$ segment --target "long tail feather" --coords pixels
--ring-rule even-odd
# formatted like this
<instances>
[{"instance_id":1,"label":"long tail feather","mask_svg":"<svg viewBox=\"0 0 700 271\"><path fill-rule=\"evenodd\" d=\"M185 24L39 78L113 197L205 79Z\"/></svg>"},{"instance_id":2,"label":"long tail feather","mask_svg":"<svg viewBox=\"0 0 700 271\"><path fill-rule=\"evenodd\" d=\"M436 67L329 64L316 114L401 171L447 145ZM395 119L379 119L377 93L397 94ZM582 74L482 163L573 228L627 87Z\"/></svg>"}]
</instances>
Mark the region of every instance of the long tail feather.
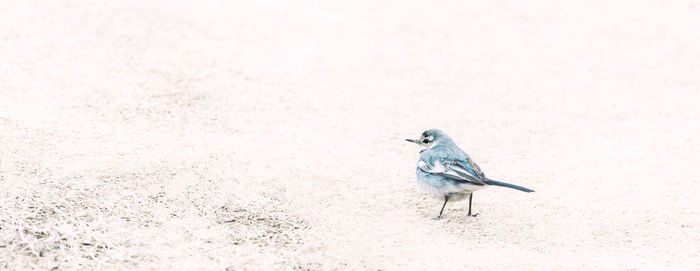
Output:
<instances>
[{"instance_id":1,"label":"long tail feather","mask_svg":"<svg viewBox=\"0 0 700 271\"><path fill-rule=\"evenodd\" d=\"M506 187L519 190L525 192L534 192L536 191L527 188L516 185L498 181L490 179L489 179L485 182L490 185L494 185L499 186Z\"/></svg>"}]
</instances>

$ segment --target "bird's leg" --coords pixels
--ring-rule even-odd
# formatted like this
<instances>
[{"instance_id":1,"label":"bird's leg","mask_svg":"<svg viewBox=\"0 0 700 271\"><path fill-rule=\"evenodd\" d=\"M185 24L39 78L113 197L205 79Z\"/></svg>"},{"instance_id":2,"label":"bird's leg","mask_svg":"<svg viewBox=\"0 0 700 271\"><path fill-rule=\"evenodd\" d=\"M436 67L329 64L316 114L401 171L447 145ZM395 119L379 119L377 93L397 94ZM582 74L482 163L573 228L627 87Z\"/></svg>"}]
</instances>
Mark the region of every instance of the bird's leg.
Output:
<instances>
[{"instance_id":1,"label":"bird's leg","mask_svg":"<svg viewBox=\"0 0 700 271\"><path fill-rule=\"evenodd\" d=\"M470 193L469 200L469 205L468 216L472 216L475 217L479 214L477 213L476 212L473 216L471 213L472 201L473 193Z\"/></svg>"},{"instance_id":2,"label":"bird's leg","mask_svg":"<svg viewBox=\"0 0 700 271\"><path fill-rule=\"evenodd\" d=\"M437 215L436 219L440 219L442 218L442 214L445 207L448 201L449 197L449 196L446 195L445 197L445 201L438 216Z\"/></svg>"}]
</instances>

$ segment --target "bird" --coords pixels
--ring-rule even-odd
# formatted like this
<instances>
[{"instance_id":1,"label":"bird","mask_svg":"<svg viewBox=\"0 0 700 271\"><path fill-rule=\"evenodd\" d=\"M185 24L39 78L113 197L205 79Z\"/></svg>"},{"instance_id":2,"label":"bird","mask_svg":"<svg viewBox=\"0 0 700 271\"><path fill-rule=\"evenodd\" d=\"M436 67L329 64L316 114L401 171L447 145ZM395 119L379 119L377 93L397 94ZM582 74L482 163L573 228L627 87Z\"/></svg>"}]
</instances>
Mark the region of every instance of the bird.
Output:
<instances>
[{"instance_id":1,"label":"bird","mask_svg":"<svg viewBox=\"0 0 700 271\"><path fill-rule=\"evenodd\" d=\"M404 139L425 148L420 151L416 172L418 188L427 194L444 202L438 216L434 219L441 219L445 207L448 201L460 201L469 198L469 205L468 216L476 217L479 213L472 214L472 204L473 192L491 186L500 186L514 189L529 193L535 191L528 188L487 178L478 165L471 159L469 155L456 145L452 139L444 132L438 129L431 129L423 132L418 139Z\"/></svg>"}]
</instances>

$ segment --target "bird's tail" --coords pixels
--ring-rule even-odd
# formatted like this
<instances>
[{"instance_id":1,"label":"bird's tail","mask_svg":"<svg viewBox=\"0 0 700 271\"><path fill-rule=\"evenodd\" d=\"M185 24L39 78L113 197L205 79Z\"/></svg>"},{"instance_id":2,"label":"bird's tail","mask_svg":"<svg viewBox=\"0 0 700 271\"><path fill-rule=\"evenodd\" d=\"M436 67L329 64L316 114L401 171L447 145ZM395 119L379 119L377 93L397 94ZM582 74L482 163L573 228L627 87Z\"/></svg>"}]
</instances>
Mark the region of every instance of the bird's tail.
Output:
<instances>
[{"instance_id":1,"label":"bird's tail","mask_svg":"<svg viewBox=\"0 0 700 271\"><path fill-rule=\"evenodd\" d=\"M490 185L492 185L506 187L519 190L525 192L534 192L536 191L527 188L516 185L498 181L490 179L487 179L486 183Z\"/></svg>"}]
</instances>

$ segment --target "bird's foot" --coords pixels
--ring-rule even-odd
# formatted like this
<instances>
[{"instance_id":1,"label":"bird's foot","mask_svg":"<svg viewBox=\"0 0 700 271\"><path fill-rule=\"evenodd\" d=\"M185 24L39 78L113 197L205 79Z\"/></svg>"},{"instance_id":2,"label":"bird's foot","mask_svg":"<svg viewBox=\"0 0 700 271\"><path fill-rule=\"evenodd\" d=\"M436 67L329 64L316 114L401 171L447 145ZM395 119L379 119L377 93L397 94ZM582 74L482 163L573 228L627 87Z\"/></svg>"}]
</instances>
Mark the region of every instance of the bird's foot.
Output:
<instances>
[{"instance_id":1,"label":"bird's foot","mask_svg":"<svg viewBox=\"0 0 700 271\"><path fill-rule=\"evenodd\" d=\"M443 218L442 215L439 215L433 218L431 219L436 220L441 220Z\"/></svg>"},{"instance_id":2,"label":"bird's foot","mask_svg":"<svg viewBox=\"0 0 700 271\"><path fill-rule=\"evenodd\" d=\"M468 216L473 217L478 217L476 216L480 213L476 213L472 215L471 213L468 213Z\"/></svg>"}]
</instances>

